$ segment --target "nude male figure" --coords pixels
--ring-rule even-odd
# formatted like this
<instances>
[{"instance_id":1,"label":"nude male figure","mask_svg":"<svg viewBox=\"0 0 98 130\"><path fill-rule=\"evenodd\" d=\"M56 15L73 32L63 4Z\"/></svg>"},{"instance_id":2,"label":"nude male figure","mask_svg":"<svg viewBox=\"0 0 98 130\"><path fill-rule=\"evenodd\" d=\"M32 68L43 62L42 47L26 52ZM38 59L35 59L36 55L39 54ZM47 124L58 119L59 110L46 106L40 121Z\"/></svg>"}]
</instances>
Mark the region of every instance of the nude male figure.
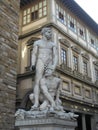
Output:
<instances>
[{"instance_id":1,"label":"nude male figure","mask_svg":"<svg viewBox=\"0 0 98 130\"><path fill-rule=\"evenodd\" d=\"M49 105L50 105L50 109L53 110L63 110L63 107L61 107L61 102L59 98L60 93L62 86L62 80L61 79L54 76L53 75L52 71L50 69L50 71L46 73L44 77L41 79L40 84L41 91L46 98L45 99L41 105L40 106L40 110L45 110L48 106Z\"/></svg>"},{"instance_id":2,"label":"nude male figure","mask_svg":"<svg viewBox=\"0 0 98 130\"><path fill-rule=\"evenodd\" d=\"M46 68L50 68L53 72L55 70L57 63L58 60L57 55L57 49L56 44L51 41L52 37L52 32L50 28L43 28L42 31L42 39L37 41L34 43L34 47L32 55L32 69L36 66L35 84L34 89L34 97L35 101L33 107L31 108L35 108L34 109L38 107L39 103L39 99L40 87L40 81L44 75L46 70L48 69Z\"/></svg>"}]
</instances>

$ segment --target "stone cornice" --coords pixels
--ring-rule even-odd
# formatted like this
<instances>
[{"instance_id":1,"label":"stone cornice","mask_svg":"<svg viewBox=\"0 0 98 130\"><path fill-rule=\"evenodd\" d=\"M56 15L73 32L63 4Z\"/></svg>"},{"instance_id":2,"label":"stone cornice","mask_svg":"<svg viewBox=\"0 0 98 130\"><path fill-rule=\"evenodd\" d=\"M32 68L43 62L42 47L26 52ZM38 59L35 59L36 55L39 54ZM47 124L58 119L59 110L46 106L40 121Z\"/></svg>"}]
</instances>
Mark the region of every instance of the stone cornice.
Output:
<instances>
[{"instance_id":1,"label":"stone cornice","mask_svg":"<svg viewBox=\"0 0 98 130\"><path fill-rule=\"evenodd\" d=\"M76 46L72 46L72 48L71 46L72 50L79 54L81 53L81 49L80 48Z\"/></svg>"},{"instance_id":2,"label":"stone cornice","mask_svg":"<svg viewBox=\"0 0 98 130\"><path fill-rule=\"evenodd\" d=\"M89 55L87 53L83 53L82 56L88 60L90 59Z\"/></svg>"}]
</instances>

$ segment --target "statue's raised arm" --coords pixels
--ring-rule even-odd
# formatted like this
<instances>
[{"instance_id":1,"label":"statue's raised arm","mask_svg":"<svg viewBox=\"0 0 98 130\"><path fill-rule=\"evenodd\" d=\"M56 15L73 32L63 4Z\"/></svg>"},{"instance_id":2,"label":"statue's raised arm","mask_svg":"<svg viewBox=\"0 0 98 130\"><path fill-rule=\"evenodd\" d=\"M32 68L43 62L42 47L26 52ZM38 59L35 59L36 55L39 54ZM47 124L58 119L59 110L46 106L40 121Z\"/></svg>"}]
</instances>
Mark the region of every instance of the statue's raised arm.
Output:
<instances>
[{"instance_id":1,"label":"statue's raised arm","mask_svg":"<svg viewBox=\"0 0 98 130\"><path fill-rule=\"evenodd\" d=\"M33 50L31 63L33 65L31 67L33 71L35 68L36 63L37 59L38 47L37 43L35 42L34 41Z\"/></svg>"}]
</instances>

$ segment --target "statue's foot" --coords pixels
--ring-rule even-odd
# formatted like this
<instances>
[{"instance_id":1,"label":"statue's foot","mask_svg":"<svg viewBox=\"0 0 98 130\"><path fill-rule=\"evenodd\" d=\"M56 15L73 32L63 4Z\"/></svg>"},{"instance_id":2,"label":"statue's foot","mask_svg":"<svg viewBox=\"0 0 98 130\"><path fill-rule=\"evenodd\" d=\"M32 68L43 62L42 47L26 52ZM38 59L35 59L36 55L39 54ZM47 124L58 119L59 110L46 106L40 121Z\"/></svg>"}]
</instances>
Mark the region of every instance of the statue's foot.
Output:
<instances>
[{"instance_id":1,"label":"statue's foot","mask_svg":"<svg viewBox=\"0 0 98 130\"><path fill-rule=\"evenodd\" d=\"M34 104L31 108L31 110L38 110L38 105Z\"/></svg>"},{"instance_id":2,"label":"statue's foot","mask_svg":"<svg viewBox=\"0 0 98 130\"><path fill-rule=\"evenodd\" d=\"M48 105L48 101L45 100L40 106L40 110L43 111L41 110L46 110Z\"/></svg>"},{"instance_id":3,"label":"statue's foot","mask_svg":"<svg viewBox=\"0 0 98 130\"><path fill-rule=\"evenodd\" d=\"M51 105L51 108L56 109L56 105L54 101Z\"/></svg>"},{"instance_id":4,"label":"statue's foot","mask_svg":"<svg viewBox=\"0 0 98 130\"><path fill-rule=\"evenodd\" d=\"M50 111L49 109L50 113L53 113L54 115L55 111L54 107L50 107Z\"/></svg>"}]
</instances>

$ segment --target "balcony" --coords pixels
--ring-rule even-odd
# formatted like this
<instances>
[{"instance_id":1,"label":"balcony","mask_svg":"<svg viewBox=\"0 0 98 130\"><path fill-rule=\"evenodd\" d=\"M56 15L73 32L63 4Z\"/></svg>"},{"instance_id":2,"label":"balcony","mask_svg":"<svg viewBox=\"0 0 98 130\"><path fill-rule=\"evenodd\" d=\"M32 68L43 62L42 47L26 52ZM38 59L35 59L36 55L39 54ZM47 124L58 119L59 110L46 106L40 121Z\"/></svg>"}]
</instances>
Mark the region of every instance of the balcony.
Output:
<instances>
[{"instance_id":1,"label":"balcony","mask_svg":"<svg viewBox=\"0 0 98 130\"><path fill-rule=\"evenodd\" d=\"M64 70L65 73L69 74L73 74L72 69L65 64L61 64L60 67L63 71Z\"/></svg>"},{"instance_id":2,"label":"balcony","mask_svg":"<svg viewBox=\"0 0 98 130\"><path fill-rule=\"evenodd\" d=\"M80 79L83 79L83 77L82 73L79 72L75 70L73 72L74 76Z\"/></svg>"},{"instance_id":3,"label":"balcony","mask_svg":"<svg viewBox=\"0 0 98 130\"><path fill-rule=\"evenodd\" d=\"M87 75L85 75L84 77L83 75L83 79L87 82L92 83L92 78Z\"/></svg>"}]
</instances>

